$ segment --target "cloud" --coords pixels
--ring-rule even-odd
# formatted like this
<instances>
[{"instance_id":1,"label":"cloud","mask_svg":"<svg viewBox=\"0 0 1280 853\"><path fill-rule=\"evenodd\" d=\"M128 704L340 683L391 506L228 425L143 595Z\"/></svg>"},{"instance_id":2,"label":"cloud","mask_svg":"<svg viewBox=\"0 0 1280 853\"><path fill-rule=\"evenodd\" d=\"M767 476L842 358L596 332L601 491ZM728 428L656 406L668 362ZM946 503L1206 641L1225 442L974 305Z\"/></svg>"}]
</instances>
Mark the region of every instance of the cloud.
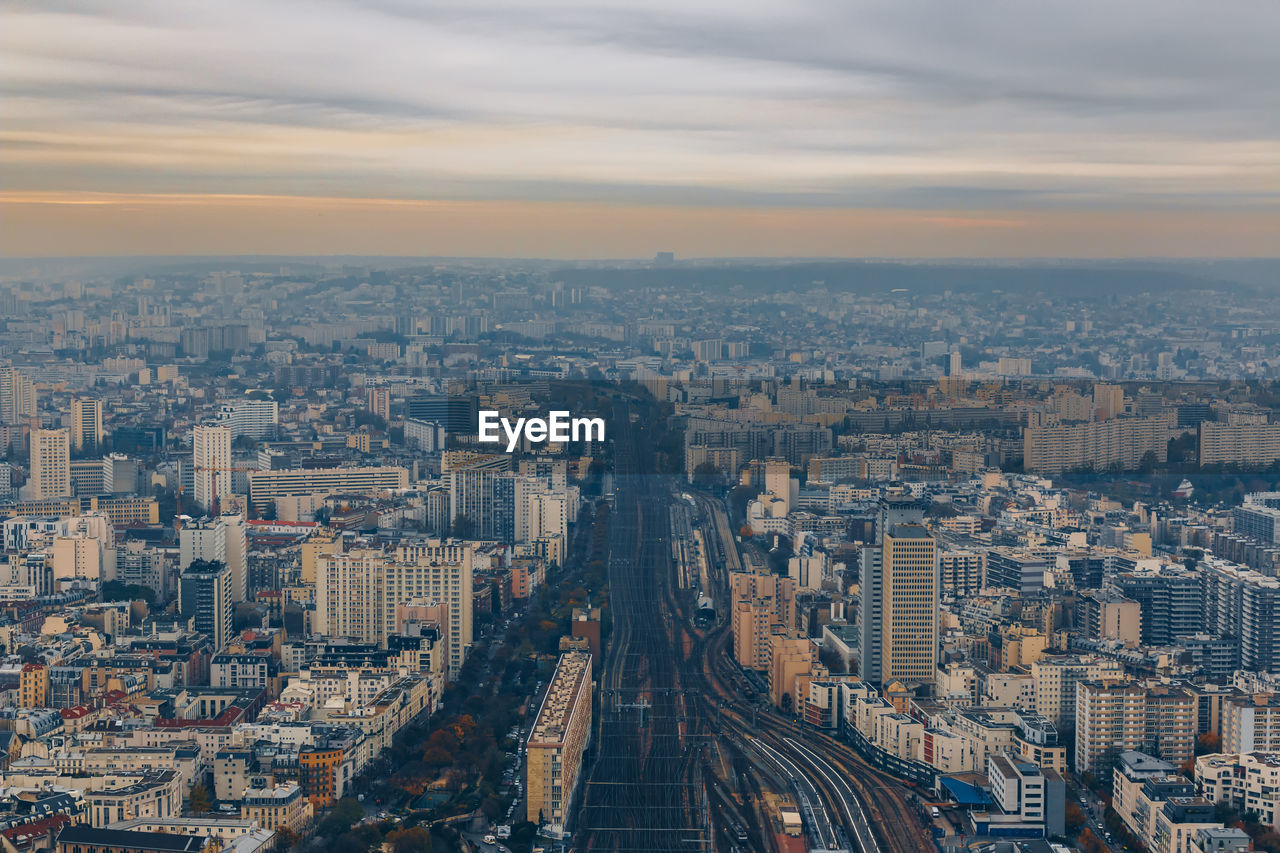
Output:
<instances>
[{"instance_id":1,"label":"cloud","mask_svg":"<svg viewBox=\"0 0 1280 853\"><path fill-rule=\"evenodd\" d=\"M1067 209L1276 208L1280 182L1280 4L1084 0L1073 4L780 0L526 3L308 0L114 3L79 0L20 0L7 3L0 70L6 120L0 127L5 188L27 191L172 192L806 207Z\"/></svg>"}]
</instances>

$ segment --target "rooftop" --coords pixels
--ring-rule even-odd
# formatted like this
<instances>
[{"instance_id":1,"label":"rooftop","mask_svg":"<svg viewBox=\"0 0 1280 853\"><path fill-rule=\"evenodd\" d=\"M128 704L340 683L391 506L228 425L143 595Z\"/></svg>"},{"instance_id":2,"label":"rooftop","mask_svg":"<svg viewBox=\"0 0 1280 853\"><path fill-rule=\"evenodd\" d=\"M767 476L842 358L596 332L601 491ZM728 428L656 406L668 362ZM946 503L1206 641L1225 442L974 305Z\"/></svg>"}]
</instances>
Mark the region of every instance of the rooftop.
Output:
<instances>
[{"instance_id":1,"label":"rooftop","mask_svg":"<svg viewBox=\"0 0 1280 853\"><path fill-rule=\"evenodd\" d=\"M579 692L583 689L590 669L590 654L583 652L573 651L561 655L528 741L530 745L552 745L561 743L577 702ZM590 691L590 684L585 684L586 690Z\"/></svg>"}]
</instances>

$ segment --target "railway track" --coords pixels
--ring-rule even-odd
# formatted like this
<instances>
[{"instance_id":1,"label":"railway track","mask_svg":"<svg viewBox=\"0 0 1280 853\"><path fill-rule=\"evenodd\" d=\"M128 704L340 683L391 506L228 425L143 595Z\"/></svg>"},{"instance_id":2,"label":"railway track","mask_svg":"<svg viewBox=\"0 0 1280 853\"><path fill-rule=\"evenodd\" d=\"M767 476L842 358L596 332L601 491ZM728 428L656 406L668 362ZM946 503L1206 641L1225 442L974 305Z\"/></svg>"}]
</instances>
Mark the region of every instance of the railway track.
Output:
<instances>
[{"instance_id":1,"label":"railway track","mask_svg":"<svg viewBox=\"0 0 1280 853\"><path fill-rule=\"evenodd\" d=\"M582 850L643 851L710 851L709 809L700 756L692 745L702 729L696 702L689 702L682 678L682 629L677 623L676 594L670 556L669 482L644 467L653 457L631 420L630 406L619 404L612 411L617 511L611 517L608 552L609 602L613 624L601 685L596 757L586 783L574 848Z\"/></svg>"}]
</instances>

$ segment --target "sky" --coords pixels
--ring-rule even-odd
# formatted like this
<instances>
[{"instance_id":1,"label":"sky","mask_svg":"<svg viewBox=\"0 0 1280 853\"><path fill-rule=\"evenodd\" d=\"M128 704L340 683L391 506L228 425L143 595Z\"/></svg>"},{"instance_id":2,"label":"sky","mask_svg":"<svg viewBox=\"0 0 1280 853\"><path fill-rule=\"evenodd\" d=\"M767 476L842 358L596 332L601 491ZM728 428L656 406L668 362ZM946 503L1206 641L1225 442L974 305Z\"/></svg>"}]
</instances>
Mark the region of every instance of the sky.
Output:
<instances>
[{"instance_id":1,"label":"sky","mask_svg":"<svg viewBox=\"0 0 1280 853\"><path fill-rule=\"evenodd\" d=\"M646 257L665 249L683 256L1016 257L1277 256L1280 238L1280 4L1270 0L1211 3L1174 0L1076 0L1070 3L789 0L588 0L425 2L402 0L261 0L93 2L89 0L2 0L0 10L0 253L9 256L242 253Z\"/></svg>"}]
</instances>

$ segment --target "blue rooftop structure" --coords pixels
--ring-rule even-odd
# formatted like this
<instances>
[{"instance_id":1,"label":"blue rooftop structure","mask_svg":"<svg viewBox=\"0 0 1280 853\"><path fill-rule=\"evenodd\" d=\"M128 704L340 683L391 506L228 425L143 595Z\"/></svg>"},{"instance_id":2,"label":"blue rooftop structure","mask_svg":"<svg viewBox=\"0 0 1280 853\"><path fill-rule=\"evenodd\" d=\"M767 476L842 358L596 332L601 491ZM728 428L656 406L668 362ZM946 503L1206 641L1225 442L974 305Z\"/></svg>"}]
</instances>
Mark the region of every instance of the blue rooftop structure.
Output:
<instances>
[{"instance_id":1,"label":"blue rooftop structure","mask_svg":"<svg viewBox=\"0 0 1280 853\"><path fill-rule=\"evenodd\" d=\"M974 807L987 805L990 801L988 795L980 788L955 778L947 777L942 777L940 781L943 786L959 805Z\"/></svg>"}]
</instances>

